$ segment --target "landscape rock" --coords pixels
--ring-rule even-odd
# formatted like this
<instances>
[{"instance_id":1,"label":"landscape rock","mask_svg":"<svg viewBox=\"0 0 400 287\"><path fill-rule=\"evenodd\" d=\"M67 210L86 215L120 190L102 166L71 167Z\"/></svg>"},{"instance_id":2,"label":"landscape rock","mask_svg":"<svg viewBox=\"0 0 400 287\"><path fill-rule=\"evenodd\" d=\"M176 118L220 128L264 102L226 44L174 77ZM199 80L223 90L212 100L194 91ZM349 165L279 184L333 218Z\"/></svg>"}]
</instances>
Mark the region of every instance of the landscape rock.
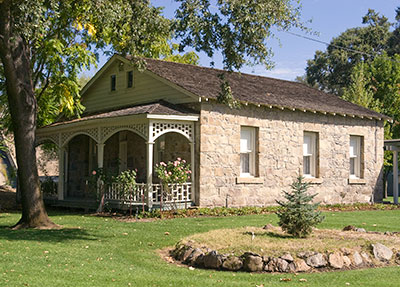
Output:
<instances>
[{"instance_id":1,"label":"landscape rock","mask_svg":"<svg viewBox=\"0 0 400 287\"><path fill-rule=\"evenodd\" d=\"M187 262L186 261L193 252L194 250L195 249L190 246L188 246L188 247L184 249L183 254L181 257L181 259L183 262Z\"/></svg>"},{"instance_id":2,"label":"landscape rock","mask_svg":"<svg viewBox=\"0 0 400 287\"><path fill-rule=\"evenodd\" d=\"M294 259L294 261L290 263L288 267L290 272L296 272L294 273L301 272L306 272L310 270L311 268L311 267L307 265L305 261L302 259L296 258L298 259Z\"/></svg>"},{"instance_id":3,"label":"landscape rock","mask_svg":"<svg viewBox=\"0 0 400 287\"><path fill-rule=\"evenodd\" d=\"M351 261L349 257L345 255L343 257L343 263L345 267L350 267L352 262Z\"/></svg>"},{"instance_id":4,"label":"landscape rock","mask_svg":"<svg viewBox=\"0 0 400 287\"><path fill-rule=\"evenodd\" d=\"M348 248L342 247L344 248L340 248L340 250L343 254L343 255L347 256L352 254L353 252L353 250Z\"/></svg>"},{"instance_id":5,"label":"landscape rock","mask_svg":"<svg viewBox=\"0 0 400 287\"><path fill-rule=\"evenodd\" d=\"M195 266L200 267L204 267L204 260L205 256L204 254L200 254L193 262L192 264Z\"/></svg>"},{"instance_id":6,"label":"landscape rock","mask_svg":"<svg viewBox=\"0 0 400 287\"><path fill-rule=\"evenodd\" d=\"M329 254L328 259L329 264L332 268L339 269L343 268L344 262L342 253L336 252L334 253Z\"/></svg>"},{"instance_id":7,"label":"landscape rock","mask_svg":"<svg viewBox=\"0 0 400 287\"><path fill-rule=\"evenodd\" d=\"M312 256L316 254L316 252L310 251L302 251L304 252L300 252L296 255L300 258L305 259Z\"/></svg>"},{"instance_id":8,"label":"landscape rock","mask_svg":"<svg viewBox=\"0 0 400 287\"><path fill-rule=\"evenodd\" d=\"M356 228L355 231L357 232L361 232L366 233L366 230L363 228Z\"/></svg>"},{"instance_id":9,"label":"landscape rock","mask_svg":"<svg viewBox=\"0 0 400 287\"><path fill-rule=\"evenodd\" d=\"M195 249L194 249L192 253L190 255L185 261L185 263L187 263L191 265L195 265L194 264L196 260L200 255L204 255L203 251L201 249L197 248Z\"/></svg>"},{"instance_id":10,"label":"landscape rock","mask_svg":"<svg viewBox=\"0 0 400 287\"><path fill-rule=\"evenodd\" d=\"M364 262L367 263L372 263L372 261L369 256L366 252L361 252L361 257L362 257Z\"/></svg>"},{"instance_id":11,"label":"landscape rock","mask_svg":"<svg viewBox=\"0 0 400 287\"><path fill-rule=\"evenodd\" d=\"M262 257L252 253L245 253L243 256L244 260L243 261L243 268L247 271L253 272L262 271L264 266L263 260Z\"/></svg>"},{"instance_id":12,"label":"landscape rock","mask_svg":"<svg viewBox=\"0 0 400 287\"><path fill-rule=\"evenodd\" d=\"M307 265L312 266L310 267L318 268L327 266L327 262L324 257L324 255L320 253L316 253L316 254L309 257L306 260Z\"/></svg>"},{"instance_id":13,"label":"landscape rock","mask_svg":"<svg viewBox=\"0 0 400 287\"><path fill-rule=\"evenodd\" d=\"M363 260L359 252L356 251L352 254L351 259L352 257L352 262L354 266L360 266L363 262Z\"/></svg>"},{"instance_id":14,"label":"landscape rock","mask_svg":"<svg viewBox=\"0 0 400 287\"><path fill-rule=\"evenodd\" d=\"M287 254L282 255L280 258L287 261L288 262L293 262L294 259L293 258L290 253L285 253Z\"/></svg>"},{"instance_id":15,"label":"landscape rock","mask_svg":"<svg viewBox=\"0 0 400 287\"><path fill-rule=\"evenodd\" d=\"M356 229L356 227L352 225L347 225L349 226L346 226L341 230L346 231L355 231Z\"/></svg>"},{"instance_id":16,"label":"landscape rock","mask_svg":"<svg viewBox=\"0 0 400 287\"><path fill-rule=\"evenodd\" d=\"M381 261L388 261L392 258L393 254L393 251L384 245L380 243L375 243L377 244L371 244L373 252L375 258Z\"/></svg>"},{"instance_id":17,"label":"landscape rock","mask_svg":"<svg viewBox=\"0 0 400 287\"><path fill-rule=\"evenodd\" d=\"M274 229L274 226L272 224L267 224L262 228L266 230L270 230Z\"/></svg>"},{"instance_id":18,"label":"landscape rock","mask_svg":"<svg viewBox=\"0 0 400 287\"><path fill-rule=\"evenodd\" d=\"M265 267L265 271L274 272L288 272L289 270L289 264L287 261L280 258L272 258Z\"/></svg>"},{"instance_id":19,"label":"landscape rock","mask_svg":"<svg viewBox=\"0 0 400 287\"><path fill-rule=\"evenodd\" d=\"M206 268L215 269L219 269L222 265L222 257L216 252L218 251L211 251L204 256L204 267Z\"/></svg>"},{"instance_id":20,"label":"landscape rock","mask_svg":"<svg viewBox=\"0 0 400 287\"><path fill-rule=\"evenodd\" d=\"M232 271L237 271L243 268L243 262L239 257L235 256L228 256L223 262L222 267L227 270Z\"/></svg>"}]
</instances>

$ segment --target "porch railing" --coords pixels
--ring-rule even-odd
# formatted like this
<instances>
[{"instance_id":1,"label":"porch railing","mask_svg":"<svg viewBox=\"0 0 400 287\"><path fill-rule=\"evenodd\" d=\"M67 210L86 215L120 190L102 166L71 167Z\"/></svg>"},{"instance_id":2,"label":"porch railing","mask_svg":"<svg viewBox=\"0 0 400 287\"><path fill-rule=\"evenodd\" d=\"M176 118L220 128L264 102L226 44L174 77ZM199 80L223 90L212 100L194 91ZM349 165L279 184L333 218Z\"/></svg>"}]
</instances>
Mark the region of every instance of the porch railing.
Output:
<instances>
[{"instance_id":1,"label":"porch railing","mask_svg":"<svg viewBox=\"0 0 400 287\"><path fill-rule=\"evenodd\" d=\"M113 183L105 192L104 196L105 200L112 201L120 201L126 204L138 205L150 203L156 205L161 203L162 188L161 184L153 184L149 185L145 183L137 183L134 190L130 192L126 193L122 193L122 186L117 183ZM170 193L165 194L162 200L164 204L179 203L185 203L193 201L192 187L192 183L184 183L182 184L169 184ZM147 191L150 186L150 192Z\"/></svg>"}]
</instances>

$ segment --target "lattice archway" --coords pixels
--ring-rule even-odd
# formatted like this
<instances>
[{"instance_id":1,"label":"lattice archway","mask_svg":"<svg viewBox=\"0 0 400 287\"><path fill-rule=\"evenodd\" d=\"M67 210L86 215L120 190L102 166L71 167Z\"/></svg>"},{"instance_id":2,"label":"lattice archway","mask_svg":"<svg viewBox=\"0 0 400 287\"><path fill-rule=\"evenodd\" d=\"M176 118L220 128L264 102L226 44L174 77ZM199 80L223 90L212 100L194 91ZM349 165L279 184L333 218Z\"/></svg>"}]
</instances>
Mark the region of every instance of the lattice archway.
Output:
<instances>
[{"instance_id":1,"label":"lattice archway","mask_svg":"<svg viewBox=\"0 0 400 287\"><path fill-rule=\"evenodd\" d=\"M189 142L193 142L193 133L194 135L193 127L193 123L191 122L187 123L187 122L182 123L172 122L163 122L159 121L161 122L153 122L152 124L151 139L153 142L158 138L163 135L170 132L174 132L182 135L187 138Z\"/></svg>"}]
</instances>

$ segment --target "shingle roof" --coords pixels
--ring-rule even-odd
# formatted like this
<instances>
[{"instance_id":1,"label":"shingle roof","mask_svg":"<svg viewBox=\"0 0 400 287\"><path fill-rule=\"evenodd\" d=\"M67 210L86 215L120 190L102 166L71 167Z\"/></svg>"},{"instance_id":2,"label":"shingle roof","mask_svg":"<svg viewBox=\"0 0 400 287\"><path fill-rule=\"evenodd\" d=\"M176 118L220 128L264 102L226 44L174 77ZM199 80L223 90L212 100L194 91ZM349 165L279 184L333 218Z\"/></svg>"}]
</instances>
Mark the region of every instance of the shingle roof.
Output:
<instances>
[{"instance_id":1,"label":"shingle roof","mask_svg":"<svg viewBox=\"0 0 400 287\"><path fill-rule=\"evenodd\" d=\"M170 103L164 101L160 101L155 103L149 103L130 107L120 108L118 110L104 111L100 113L89 115L85 115L81 118L71 120L67 121L57 122L50 125L51 126L55 126L72 123L96 119L111 118L124 116L144 114L170 115L179 115L183 116L196 114L196 111L178 105L174 105Z\"/></svg>"},{"instance_id":2,"label":"shingle roof","mask_svg":"<svg viewBox=\"0 0 400 287\"><path fill-rule=\"evenodd\" d=\"M218 76L222 73L225 73L225 78L230 84L234 98L242 102L295 109L314 111L366 117L390 119L389 117L357 105L346 101L332 94L326 93L301 83L294 82L260 76L234 72L230 73L222 70L191 65L151 59L146 59L147 64L146 69L159 76L177 85L191 93L204 98L216 99L221 90L221 81Z\"/></svg>"}]
</instances>

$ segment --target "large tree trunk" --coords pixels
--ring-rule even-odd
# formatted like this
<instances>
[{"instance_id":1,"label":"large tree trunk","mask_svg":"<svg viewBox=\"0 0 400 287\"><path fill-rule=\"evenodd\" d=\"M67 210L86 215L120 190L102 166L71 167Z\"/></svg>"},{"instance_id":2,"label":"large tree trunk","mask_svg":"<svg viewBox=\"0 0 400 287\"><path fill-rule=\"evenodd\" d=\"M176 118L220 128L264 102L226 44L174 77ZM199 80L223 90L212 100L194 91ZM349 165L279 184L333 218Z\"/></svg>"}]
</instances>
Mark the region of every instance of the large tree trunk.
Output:
<instances>
[{"instance_id":1,"label":"large tree trunk","mask_svg":"<svg viewBox=\"0 0 400 287\"><path fill-rule=\"evenodd\" d=\"M36 162L35 143L36 119L37 105L33 87L28 45L21 35L18 35L12 26L11 1L0 2L0 57L3 64L6 83L6 88L13 129L18 169L18 178L21 195L22 209L22 216L20 220L13 228L52 228L57 227L48 217L43 201L40 190L38 172Z\"/></svg>"}]
</instances>

